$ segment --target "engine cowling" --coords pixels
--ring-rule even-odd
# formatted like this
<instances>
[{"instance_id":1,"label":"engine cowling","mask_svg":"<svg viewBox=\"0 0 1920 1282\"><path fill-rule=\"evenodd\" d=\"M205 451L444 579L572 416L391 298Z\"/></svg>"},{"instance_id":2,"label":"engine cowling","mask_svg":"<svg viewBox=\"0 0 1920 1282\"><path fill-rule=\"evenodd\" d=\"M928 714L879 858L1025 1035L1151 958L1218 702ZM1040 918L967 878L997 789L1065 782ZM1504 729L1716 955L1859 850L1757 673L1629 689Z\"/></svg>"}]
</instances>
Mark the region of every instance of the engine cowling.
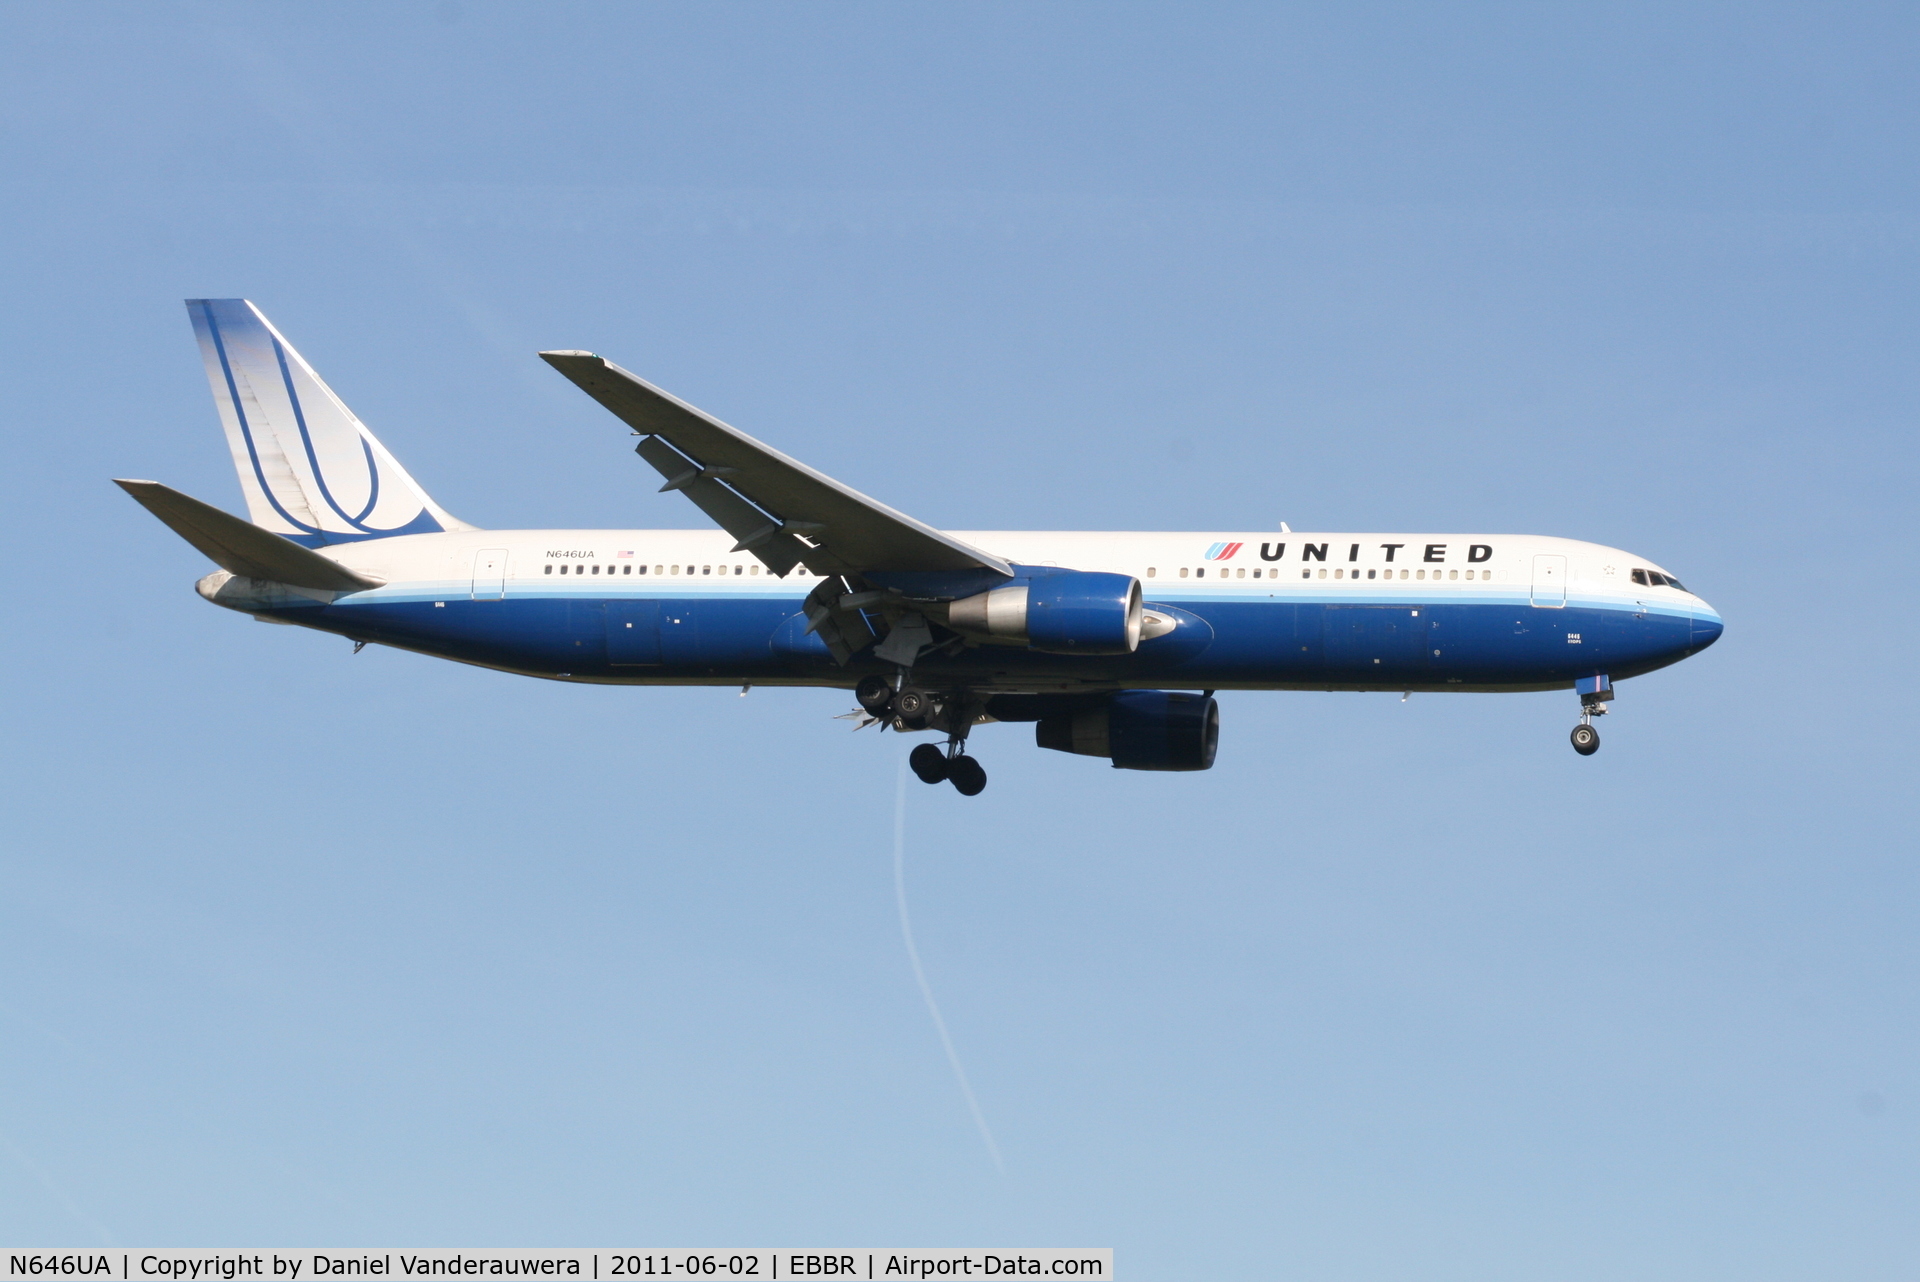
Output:
<instances>
[{"instance_id":1,"label":"engine cowling","mask_svg":"<svg viewBox=\"0 0 1920 1282\"><path fill-rule=\"evenodd\" d=\"M1024 580L953 602L948 607L948 624L958 630L1048 653L1094 655L1130 654L1140 645L1144 616L1141 584L1132 576L1100 572L1065 571Z\"/></svg>"},{"instance_id":2,"label":"engine cowling","mask_svg":"<svg viewBox=\"0 0 1920 1282\"><path fill-rule=\"evenodd\" d=\"M1110 759L1115 768L1164 771L1197 771L1211 768L1218 746L1219 718L1217 702L1211 696L1155 691L1120 691L1097 706L1041 718L1036 725L1036 741L1039 747Z\"/></svg>"}]
</instances>

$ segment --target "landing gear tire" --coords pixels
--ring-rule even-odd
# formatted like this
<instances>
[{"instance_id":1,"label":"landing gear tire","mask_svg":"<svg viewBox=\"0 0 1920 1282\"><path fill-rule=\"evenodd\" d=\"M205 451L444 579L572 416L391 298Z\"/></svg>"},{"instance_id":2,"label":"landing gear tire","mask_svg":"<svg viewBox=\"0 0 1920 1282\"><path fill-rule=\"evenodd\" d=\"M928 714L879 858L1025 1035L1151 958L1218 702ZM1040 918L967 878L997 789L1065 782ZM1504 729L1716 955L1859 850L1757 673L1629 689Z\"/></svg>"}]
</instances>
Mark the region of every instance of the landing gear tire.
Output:
<instances>
[{"instance_id":1,"label":"landing gear tire","mask_svg":"<svg viewBox=\"0 0 1920 1282\"><path fill-rule=\"evenodd\" d=\"M877 716L883 714L893 698L894 690L892 683L882 676L871 675L862 679L855 688L855 696L858 703L868 713Z\"/></svg>"},{"instance_id":2,"label":"landing gear tire","mask_svg":"<svg viewBox=\"0 0 1920 1282\"><path fill-rule=\"evenodd\" d=\"M909 757L909 767L917 777L927 784L936 784L950 777L950 762L938 746L928 743L921 743L913 749Z\"/></svg>"},{"instance_id":3,"label":"landing gear tire","mask_svg":"<svg viewBox=\"0 0 1920 1282\"><path fill-rule=\"evenodd\" d=\"M896 715L904 721L911 722L924 719L933 709L932 699L926 692L918 689L909 688L899 692L893 699L893 709Z\"/></svg>"},{"instance_id":4,"label":"landing gear tire","mask_svg":"<svg viewBox=\"0 0 1920 1282\"><path fill-rule=\"evenodd\" d=\"M947 776L957 790L964 796L975 796L985 789L987 781L986 772L976 759L964 754L945 761Z\"/></svg>"},{"instance_id":5,"label":"landing gear tire","mask_svg":"<svg viewBox=\"0 0 1920 1282\"><path fill-rule=\"evenodd\" d=\"M1600 738L1596 729L1590 725L1582 724L1572 730L1570 738L1575 751L1584 756L1594 755L1600 745Z\"/></svg>"}]
</instances>

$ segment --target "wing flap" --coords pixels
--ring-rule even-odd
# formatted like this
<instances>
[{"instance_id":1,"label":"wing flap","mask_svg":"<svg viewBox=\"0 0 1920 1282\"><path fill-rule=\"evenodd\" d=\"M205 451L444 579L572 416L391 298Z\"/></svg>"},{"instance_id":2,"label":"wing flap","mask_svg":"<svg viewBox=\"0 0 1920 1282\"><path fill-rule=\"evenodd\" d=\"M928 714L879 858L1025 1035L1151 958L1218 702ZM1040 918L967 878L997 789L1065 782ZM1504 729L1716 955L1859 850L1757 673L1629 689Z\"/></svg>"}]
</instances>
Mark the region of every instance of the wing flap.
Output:
<instances>
[{"instance_id":1,"label":"wing flap","mask_svg":"<svg viewBox=\"0 0 1920 1282\"><path fill-rule=\"evenodd\" d=\"M809 551L801 559L816 572L905 571L957 571L986 568L1011 577L1012 567L999 557L970 546L870 498L786 456L594 354L574 351L542 352L540 356L640 434L659 438L698 467L698 474L675 488L713 487L732 491L772 519L789 538L802 533ZM816 549L830 555L816 559Z\"/></svg>"},{"instance_id":2,"label":"wing flap","mask_svg":"<svg viewBox=\"0 0 1920 1282\"><path fill-rule=\"evenodd\" d=\"M116 479L115 483L181 537L226 570L238 575L321 591L350 592L381 586L383 580L357 573L323 555L166 486L151 481Z\"/></svg>"},{"instance_id":3,"label":"wing flap","mask_svg":"<svg viewBox=\"0 0 1920 1282\"><path fill-rule=\"evenodd\" d=\"M648 436L637 445L635 450L667 480L662 489L679 489L714 522L739 541L733 551L749 551L782 578L802 562L819 574L835 572L824 567L820 551L806 547L793 534L783 530L779 521L753 505L656 436Z\"/></svg>"}]
</instances>

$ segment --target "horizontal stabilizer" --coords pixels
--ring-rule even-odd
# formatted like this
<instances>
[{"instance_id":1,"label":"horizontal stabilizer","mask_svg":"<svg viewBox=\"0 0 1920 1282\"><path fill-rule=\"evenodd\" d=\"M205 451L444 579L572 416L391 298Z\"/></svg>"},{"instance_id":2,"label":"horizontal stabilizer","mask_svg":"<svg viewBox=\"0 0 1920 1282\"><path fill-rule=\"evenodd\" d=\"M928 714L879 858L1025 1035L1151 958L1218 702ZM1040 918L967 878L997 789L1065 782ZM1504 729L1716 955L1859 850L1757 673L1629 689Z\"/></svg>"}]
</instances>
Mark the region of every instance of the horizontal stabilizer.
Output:
<instances>
[{"instance_id":1,"label":"horizontal stabilizer","mask_svg":"<svg viewBox=\"0 0 1920 1282\"><path fill-rule=\"evenodd\" d=\"M237 575L323 591L352 592L380 586L385 581L357 573L323 555L154 481L118 479L114 482L179 535L223 568Z\"/></svg>"},{"instance_id":2,"label":"horizontal stabilizer","mask_svg":"<svg viewBox=\"0 0 1920 1282\"><path fill-rule=\"evenodd\" d=\"M777 560L797 553L816 574L875 571L959 571L985 569L1012 576L1008 563L878 502L773 449L594 354L576 351L547 351L540 356L640 434L660 438L690 462L681 474L668 476L668 488L681 488L749 550L768 544ZM650 453L643 442L641 454L664 474L674 464L664 451ZM729 489L770 519L750 514L746 503L724 506L718 494Z\"/></svg>"}]
</instances>

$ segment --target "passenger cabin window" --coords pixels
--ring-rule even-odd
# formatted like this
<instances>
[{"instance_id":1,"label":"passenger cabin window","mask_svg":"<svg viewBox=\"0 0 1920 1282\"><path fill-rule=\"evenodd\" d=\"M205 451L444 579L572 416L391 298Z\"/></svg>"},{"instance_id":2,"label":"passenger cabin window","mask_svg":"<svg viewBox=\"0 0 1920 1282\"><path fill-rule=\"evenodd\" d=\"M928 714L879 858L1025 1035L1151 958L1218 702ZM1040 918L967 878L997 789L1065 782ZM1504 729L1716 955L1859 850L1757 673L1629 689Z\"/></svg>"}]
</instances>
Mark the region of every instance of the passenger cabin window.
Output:
<instances>
[{"instance_id":1,"label":"passenger cabin window","mask_svg":"<svg viewBox=\"0 0 1920 1282\"><path fill-rule=\"evenodd\" d=\"M549 562L544 568L544 572L548 575L554 574L554 566Z\"/></svg>"}]
</instances>

